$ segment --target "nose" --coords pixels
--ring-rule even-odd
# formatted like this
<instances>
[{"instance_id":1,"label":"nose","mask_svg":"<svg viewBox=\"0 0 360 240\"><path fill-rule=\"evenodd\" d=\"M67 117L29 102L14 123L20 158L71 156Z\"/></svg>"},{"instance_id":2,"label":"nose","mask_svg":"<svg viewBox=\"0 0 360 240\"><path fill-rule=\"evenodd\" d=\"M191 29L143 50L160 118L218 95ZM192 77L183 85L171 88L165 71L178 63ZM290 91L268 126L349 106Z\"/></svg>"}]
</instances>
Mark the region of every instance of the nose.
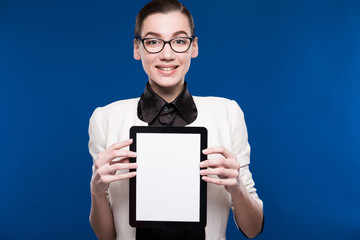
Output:
<instances>
[{"instance_id":1,"label":"nose","mask_svg":"<svg viewBox=\"0 0 360 240\"><path fill-rule=\"evenodd\" d=\"M169 43L166 43L163 49L160 54L160 59L165 60L170 60L174 59L175 56L174 52L171 48Z\"/></svg>"}]
</instances>

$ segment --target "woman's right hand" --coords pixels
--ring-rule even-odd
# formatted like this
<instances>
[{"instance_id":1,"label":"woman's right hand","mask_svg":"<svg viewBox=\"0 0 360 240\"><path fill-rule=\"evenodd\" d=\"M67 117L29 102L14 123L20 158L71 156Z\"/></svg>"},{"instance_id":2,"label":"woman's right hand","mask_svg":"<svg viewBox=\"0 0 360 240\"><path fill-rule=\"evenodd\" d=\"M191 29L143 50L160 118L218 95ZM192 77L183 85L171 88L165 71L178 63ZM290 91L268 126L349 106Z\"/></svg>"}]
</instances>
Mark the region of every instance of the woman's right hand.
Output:
<instances>
[{"instance_id":1,"label":"woman's right hand","mask_svg":"<svg viewBox=\"0 0 360 240\"><path fill-rule=\"evenodd\" d=\"M129 163L129 158L136 157L136 153L128 150L122 149L132 144L133 140L129 139L124 141L114 144L107 148L103 151L98 154L97 159L95 163L91 180L91 194L104 194L107 190L112 182L131 178L137 175L135 171L116 174L117 170L122 170L137 169L137 163ZM119 158L119 160L114 160L115 158Z\"/></svg>"}]
</instances>

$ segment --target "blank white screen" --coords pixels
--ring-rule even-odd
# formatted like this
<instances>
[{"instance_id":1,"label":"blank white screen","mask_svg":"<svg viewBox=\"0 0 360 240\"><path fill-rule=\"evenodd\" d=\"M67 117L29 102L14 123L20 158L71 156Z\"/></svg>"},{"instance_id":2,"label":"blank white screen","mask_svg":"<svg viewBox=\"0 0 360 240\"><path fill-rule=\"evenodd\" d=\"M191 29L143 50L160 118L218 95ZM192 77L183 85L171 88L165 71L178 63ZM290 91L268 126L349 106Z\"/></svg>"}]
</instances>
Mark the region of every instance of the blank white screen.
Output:
<instances>
[{"instance_id":1,"label":"blank white screen","mask_svg":"<svg viewBox=\"0 0 360 240\"><path fill-rule=\"evenodd\" d=\"M200 204L200 169L199 165L200 161L200 134L194 134L154 133L137 133L136 137L137 139L136 146L138 169L137 167L136 186L136 220L141 221L184 221L199 222Z\"/></svg>"}]
</instances>

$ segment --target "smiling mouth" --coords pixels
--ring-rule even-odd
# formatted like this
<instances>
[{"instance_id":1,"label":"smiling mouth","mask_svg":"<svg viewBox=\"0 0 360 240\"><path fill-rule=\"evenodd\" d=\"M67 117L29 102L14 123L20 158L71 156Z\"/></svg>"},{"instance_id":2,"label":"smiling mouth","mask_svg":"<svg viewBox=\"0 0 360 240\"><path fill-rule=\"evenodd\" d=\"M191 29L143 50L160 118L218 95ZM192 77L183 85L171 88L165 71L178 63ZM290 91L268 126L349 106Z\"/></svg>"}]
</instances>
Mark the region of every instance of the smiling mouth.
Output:
<instances>
[{"instance_id":1,"label":"smiling mouth","mask_svg":"<svg viewBox=\"0 0 360 240\"><path fill-rule=\"evenodd\" d=\"M156 66L156 68L157 68L164 71L170 71L175 69L179 66L169 67L162 67Z\"/></svg>"}]
</instances>

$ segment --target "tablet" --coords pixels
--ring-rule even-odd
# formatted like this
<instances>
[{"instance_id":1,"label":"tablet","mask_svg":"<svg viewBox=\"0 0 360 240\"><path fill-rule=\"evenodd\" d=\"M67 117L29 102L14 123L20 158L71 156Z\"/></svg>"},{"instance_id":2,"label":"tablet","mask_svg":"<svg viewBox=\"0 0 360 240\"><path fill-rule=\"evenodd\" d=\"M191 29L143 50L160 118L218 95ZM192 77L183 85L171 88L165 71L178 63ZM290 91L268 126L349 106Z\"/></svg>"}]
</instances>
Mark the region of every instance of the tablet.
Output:
<instances>
[{"instance_id":1,"label":"tablet","mask_svg":"<svg viewBox=\"0 0 360 240\"><path fill-rule=\"evenodd\" d=\"M204 228L206 225L206 208L207 186L206 182L201 180L199 162L208 159L201 151L207 147L207 130L203 127L165 127L143 126L135 126L130 129L130 138L134 140L129 149L137 153L137 158L130 158L130 162L136 162L139 167L135 170L129 170L138 172L136 177L130 179L130 209L130 225L133 227L146 228Z\"/></svg>"}]
</instances>

